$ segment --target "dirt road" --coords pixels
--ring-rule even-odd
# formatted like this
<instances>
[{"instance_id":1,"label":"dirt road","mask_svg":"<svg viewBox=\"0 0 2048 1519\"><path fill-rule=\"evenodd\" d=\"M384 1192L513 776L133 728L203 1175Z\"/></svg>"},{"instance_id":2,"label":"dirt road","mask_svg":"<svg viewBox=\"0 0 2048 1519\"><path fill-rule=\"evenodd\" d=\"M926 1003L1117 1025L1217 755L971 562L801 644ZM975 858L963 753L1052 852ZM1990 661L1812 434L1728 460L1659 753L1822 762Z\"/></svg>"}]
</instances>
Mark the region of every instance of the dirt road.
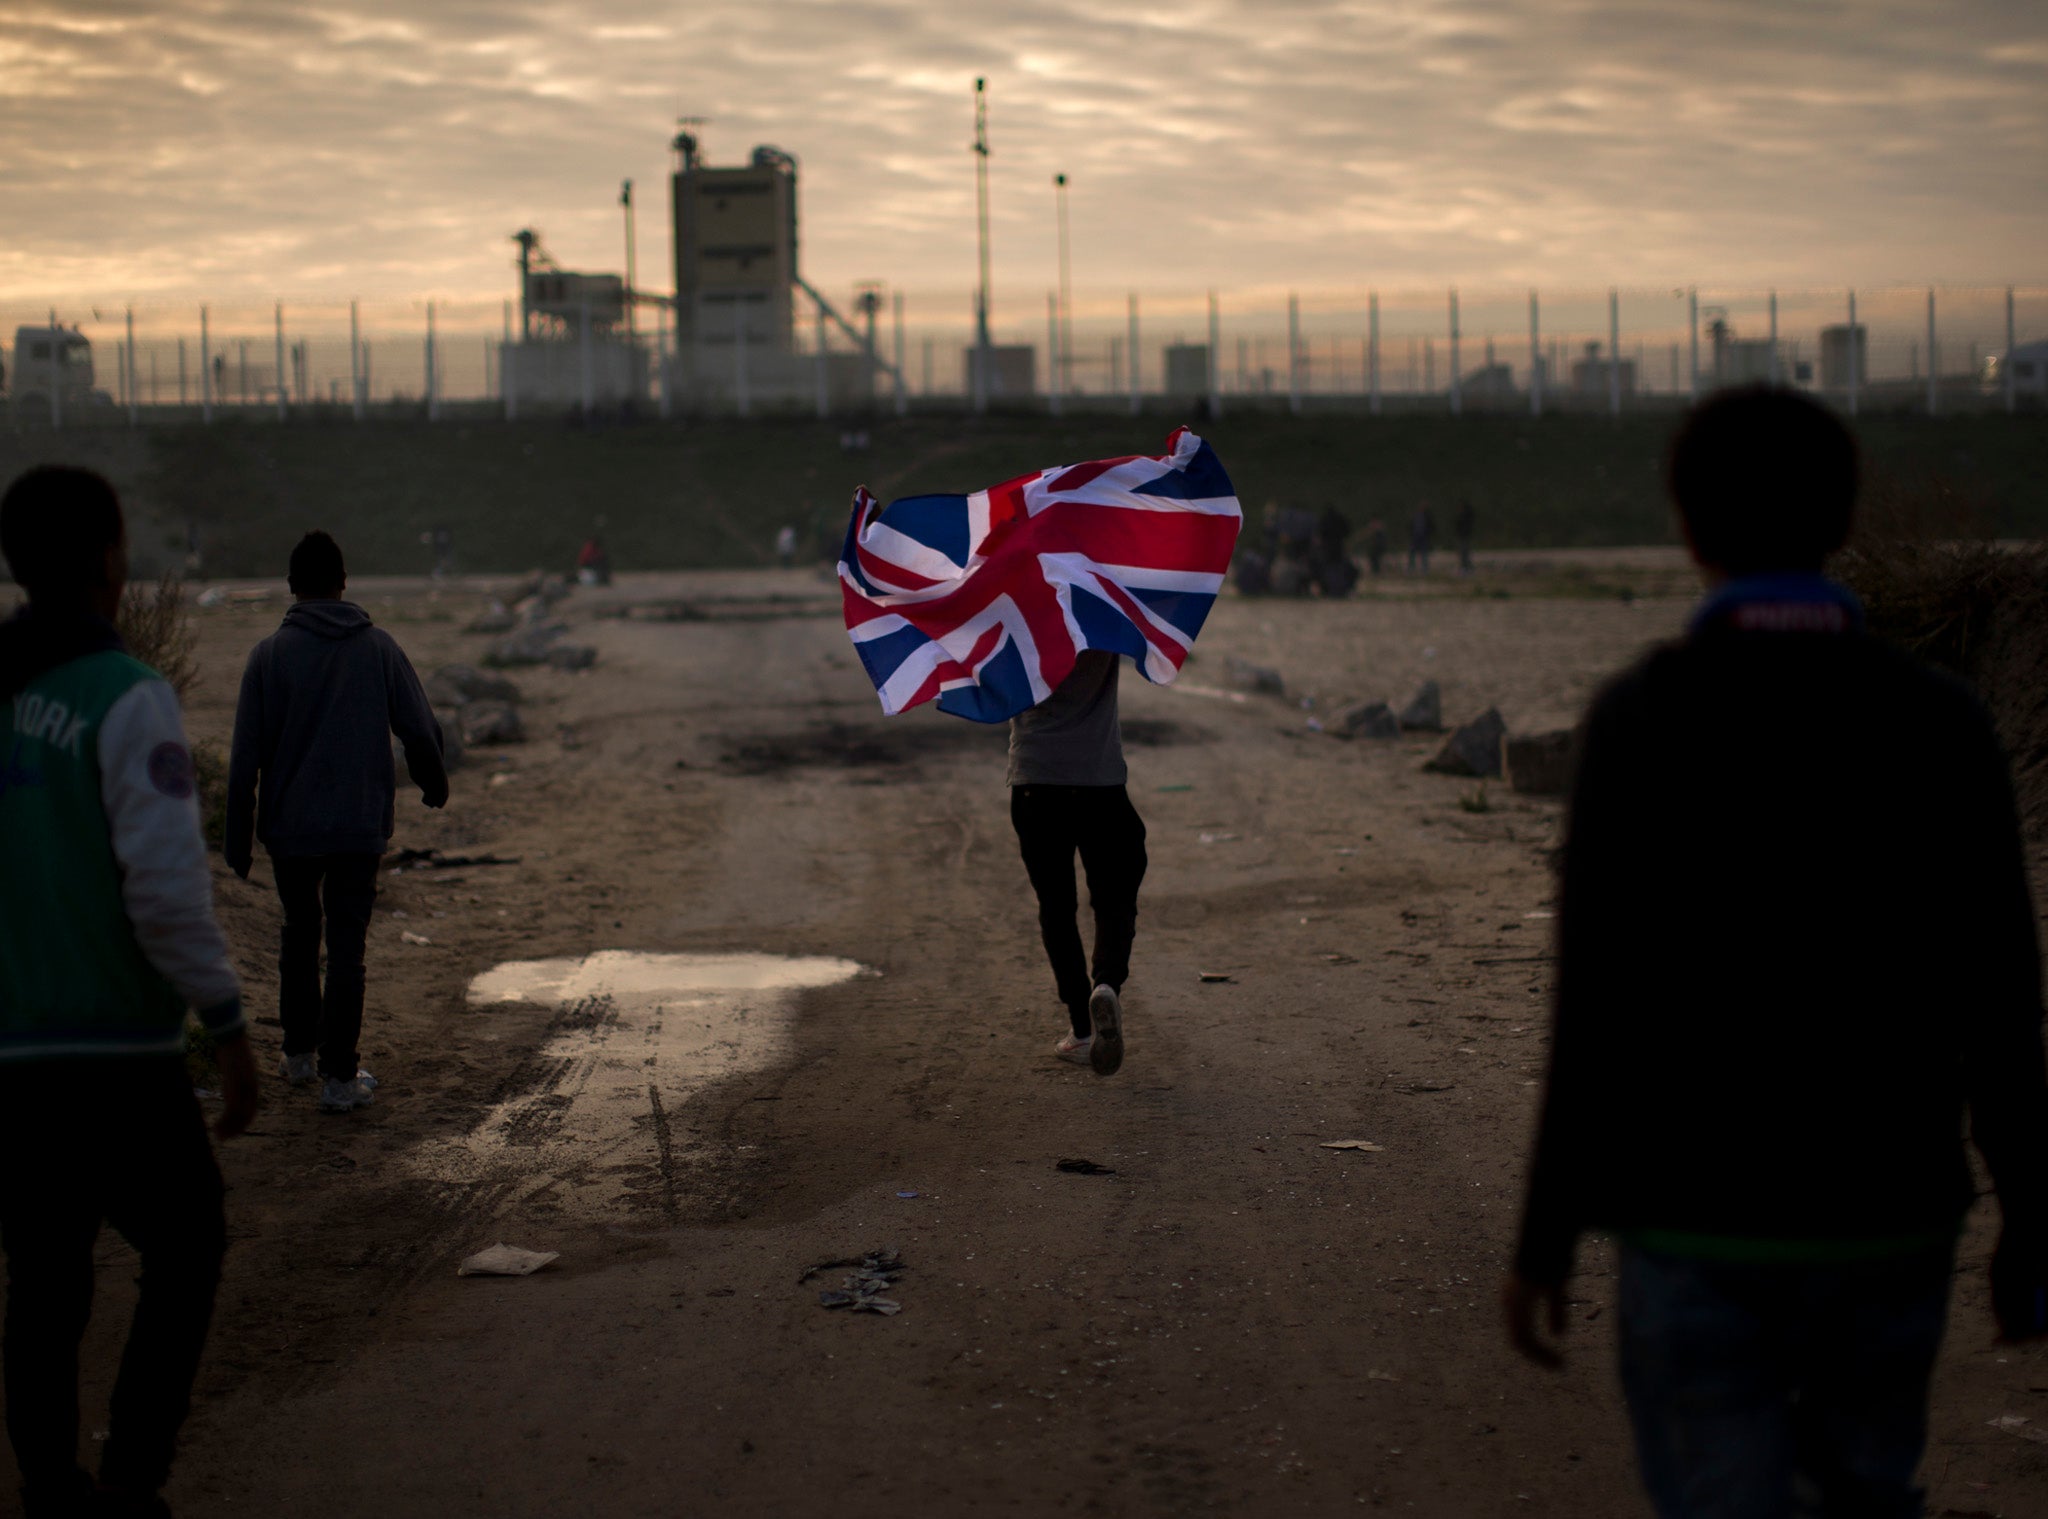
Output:
<instances>
[{"instance_id":1,"label":"dirt road","mask_svg":"<svg viewBox=\"0 0 2048 1519\"><path fill-rule=\"evenodd\" d=\"M670 603L675 622L599 616L603 597L570 602L577 635L602 651L594 672L523 674L529 743L473 757L445 814L402 802L398 844L519 862L387 875L371 940L366 1062L384 1081L374 1108L337 1120L273 1080L256 1133L225 1151L235 1248L173 1498L181 1514L492 1515L1111 1513L1640 1515L1612 1362L1607 1255L1586 1252L1564 1375L1524 1368L1503 1347L1495 1308L1543 1054L1557 805L1419 772L1428 742L1345 743L1310 730L1309 717L1438 677L1453 721L1497 703L1518 730L1566 724L1600 678L1683 619L1682 599L1403 598L1340 604L1222 601L1180 689L1124 683L1133 795L1151 831L1124 1072L1106 1081L1048 1058L1060 1029L1002 790L1002 735L929 713L883 720L852 658L826 584L803 572L639 580L609 600ZM2048 1449L1989 1426L2004 1413L2048 1424L2048 1358L1992 1348L1981 1280L1988 1219L1966 1241L1928 1468L1934 1514L2048 1513ZM470 981L500 964L628 951L801 959L810 985L777 989L731 961L634 992L593 973L539 1002L469 1000ZM476 656L471 597L397 585L360 588L422 668ZM224 737L242 652L275 622L275 604L205 613L194 730ZM217 889L257 1015L273 1018L275 905L262 862L248 885L221 872ZM902 1253L896 1317L825 1311L804 1268L885 1245ZM109 1239L89 1364L102 1397L132 1260ZM561 1252L555 1266L524 1279L457 1278L457 1261L493 1241ZM1279 668L1288 698L1221 695L1228 655Z\"/></svg>"}]
</instances>

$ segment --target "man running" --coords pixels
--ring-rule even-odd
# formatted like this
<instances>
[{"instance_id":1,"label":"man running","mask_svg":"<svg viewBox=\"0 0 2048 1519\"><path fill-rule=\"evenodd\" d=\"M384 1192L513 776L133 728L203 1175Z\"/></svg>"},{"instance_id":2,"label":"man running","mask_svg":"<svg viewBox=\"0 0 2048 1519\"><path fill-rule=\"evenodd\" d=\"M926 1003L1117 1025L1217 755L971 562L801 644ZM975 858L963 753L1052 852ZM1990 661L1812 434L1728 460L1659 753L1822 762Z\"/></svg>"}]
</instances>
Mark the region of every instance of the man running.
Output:
<instances>
[{"instance_id":1,"label":"man running","mask_svg":"<svg viewBox=\"0 0 2048 1519\"><path fill-rule=\"evenodd\" d=\"M1117 707L1119 655L1083 649L1073 670L1045 701L1011 718L1008 772L1012 818L1028 875L1037 897L1042 938L1053 969L1057 994L1070 1016L1070 1032L1055 1045L1055 1055L1107 1077L1121 1067L1124 1051L1120 997L1134 940L1138 890L1147 866L1144 825L1128 797ZM1081 945L1074 865L1077 851L1086 875L1095 930L1092 966Z\"/></svg>"}]
</instances>

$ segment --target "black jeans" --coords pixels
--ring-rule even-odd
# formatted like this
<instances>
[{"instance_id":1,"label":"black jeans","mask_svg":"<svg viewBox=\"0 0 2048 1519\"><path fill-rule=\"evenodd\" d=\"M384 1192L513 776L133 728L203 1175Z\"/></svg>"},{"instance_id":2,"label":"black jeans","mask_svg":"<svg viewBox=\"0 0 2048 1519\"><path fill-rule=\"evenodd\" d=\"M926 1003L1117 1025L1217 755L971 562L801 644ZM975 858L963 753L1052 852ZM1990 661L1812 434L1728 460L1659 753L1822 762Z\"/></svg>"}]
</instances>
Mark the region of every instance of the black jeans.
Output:
<instances>
[{"instance_id":1,"label":"black jeans","mask_svg":"<svg viewBox=\"0 0 2048 1519\"><path fill-rule=\"evenodd\" d=\"M31 1513L80 1486L78 1349L90 1315L94 1286L93 1247L103 1223L110 1223L141 1256L140 1295L112 1394L100 1476L111 1485L154 1491L165 1481L210 1322L225 1244L222 1185L184 1063L177 1057L27 1061L0 1066L0 1233L8 1268L4 1357L7 1424Z\"/></svg>"},{"instance_id":2,"label":"black jeans","mask_svg":"<svg viewBox=\"0 0 2048 1519\"><path fill-rule=\"evenodd\" d=\"M1128 976L1140 885L1146 869L1145 828L1124 787L1020 785L1011 787L1011 813L1026 870L1037 896L1042 937L1054 974L1056 989L1077 1038L1089 1035L1088 999L1095 984L1120 988ZM1086 876L1095 929L1092 972L1078 931L1074 861L1077 850Z\"/></svg>"},{"instance_id":3,"label":"black jeans","mask_svg":"<svg viewBox=\"0 0 2048 1519\"><path fill-rule=\"evenodd\" d=\"M332 855L273 858L274 875L285 912L279 959L279 1009L285 1053L292 1056L318 1050L321 1075L346 1080L353 1079L358 1069L358 1049L365 993L364 952L382 856L369 854ZM319 968L324 898L327 957L325 992Z\"/></svg>"}]
</instances>

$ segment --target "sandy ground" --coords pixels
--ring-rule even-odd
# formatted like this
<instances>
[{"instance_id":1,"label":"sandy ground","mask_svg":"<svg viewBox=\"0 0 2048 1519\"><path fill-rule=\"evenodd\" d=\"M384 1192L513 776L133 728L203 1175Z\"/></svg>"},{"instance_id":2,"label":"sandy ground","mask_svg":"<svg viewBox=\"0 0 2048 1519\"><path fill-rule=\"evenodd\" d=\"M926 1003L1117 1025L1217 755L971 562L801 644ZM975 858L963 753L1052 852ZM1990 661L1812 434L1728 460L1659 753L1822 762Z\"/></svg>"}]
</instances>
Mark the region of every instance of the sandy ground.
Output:
<instances>
[{"instance_id":1,"label":"sandy ground","mask_svg":"<svg viewBox=\"0 0 2048 1519\"><path fill-rule=\"evenodd\" d=\"M1567 724L1600 679L1683 619L1673 561L1659 550L1596 565L1666 594L1622 600L1530 597L1559 567L1523 557L1463 586L1342 604L1222 601L1180 689L1125 679L1133 795L1151 831L1124 1072L1106 1081L1048 1058L1060 1025L1006 811L1000 734L929 713L883 720L845 642L829 585L808 571L643 578L568 603L576 635L602 651L589 674L521 673L530 742L473 756L443 814L402 798L396 845L517 857L518 864L387 874L370 943L365 1061L384 1081L374 1108L336 1119L271 1077L255 1133L224 1150L234 1248L172 1498L181 1513L388 1515L1128 1513L1640 1515L1610 1343L1612 1282L1603 1248L1582 1256L1567 1371L1547 1376L1507 1353L1495 1310L1544 1051L1555 804L1457 780L1420 773L1428 742L1345 743L1310 730L1309 717L1438 677L1453 721L1496 703L1517 730ZM1980 1207L1963 1250L1927 1468L1933 1514L2048 1514L2048 1448L1991 1426L2008 1413L2048 1426L2048 1356L1993 1347L1982 1279L1991 1222ZM697 990L470 1003L465 987L497 964L622 950L844 959L864 969L802 989L748 988L729 964ZM356 588L423 669L478 656L473 592L393 582ZM275 900L261 859L252 882L216 879L268 1068L275 1061ZM243 652L276 622L276 603L203 612L194 733L224 739ZM895 1318L822 1310L804 1268L885 1245L903 1255ZM103 1408L134 1261L110 1236L87 1359L89 1409ZM456 1263L494 1241L561 1252L555 1266L523 1279L457 1278ZM1281 669L1288 698L1219 695L1231 654ZM601 616L607 602L688 605L688 621Z\"/></svg>"}]
</instances>

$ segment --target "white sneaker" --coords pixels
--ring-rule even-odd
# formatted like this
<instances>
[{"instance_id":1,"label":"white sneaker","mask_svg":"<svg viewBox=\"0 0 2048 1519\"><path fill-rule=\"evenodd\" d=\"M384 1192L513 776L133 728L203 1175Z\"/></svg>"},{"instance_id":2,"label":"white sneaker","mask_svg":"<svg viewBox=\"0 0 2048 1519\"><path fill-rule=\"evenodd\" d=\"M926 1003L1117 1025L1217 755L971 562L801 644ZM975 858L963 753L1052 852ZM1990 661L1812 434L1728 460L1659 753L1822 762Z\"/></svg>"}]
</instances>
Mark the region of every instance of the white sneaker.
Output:
<instances>
[{"instance_id":1,"label":"white sneaker","mask_svg":"<svg viewBox=\"0 0 2048 1519\"><path fill-rule=\"evenodd\" d=\"M1094 1042L1092 1038L1079 1038L1071 1034L1062 1037L1055 1047L1056 1058L1076 1064L1087 1065L1091 1063L1091 1048Z\"/></svg>"},{"instance_id":2,"label":"white sneaker","mask_svg":"<svg viewBox=\"0 0 2048 1519\"><path fill-rule=\"evenodd\" d=\"M319 1105L322 1112L342 1113L369 1106L373 1101L374 1079L360 1074L357 1078L346 1080L331 1077L324 1079Z\"/></svg>"},{"instance_id":3,"label":"white sneaker","mask_svg":"<svg viewBox=\"0 0 2048 1519\"><path fill-rule=\"evenodd\" d=\"M296 1086L306 1085L318 1079L317 1056L312 1052L300 1054L280 1054L278 1073L289 1085Z\"/></svg>"},{"instance_id":4,"label":"white sneaker","mask_svg":"<svg viewBox=\"0 0 2048 1519\"><path fill-rule=\"evenodd\" d=\"M1092 992L1089 1003L1089 1012L1093 1033L1088 1061L1097 1075L1106 1076L1116 1073L1122 1062L1124 1053L1120 1001L1117 991L1108 985L1098 985Z\"/></svg>"}]
</instances>

